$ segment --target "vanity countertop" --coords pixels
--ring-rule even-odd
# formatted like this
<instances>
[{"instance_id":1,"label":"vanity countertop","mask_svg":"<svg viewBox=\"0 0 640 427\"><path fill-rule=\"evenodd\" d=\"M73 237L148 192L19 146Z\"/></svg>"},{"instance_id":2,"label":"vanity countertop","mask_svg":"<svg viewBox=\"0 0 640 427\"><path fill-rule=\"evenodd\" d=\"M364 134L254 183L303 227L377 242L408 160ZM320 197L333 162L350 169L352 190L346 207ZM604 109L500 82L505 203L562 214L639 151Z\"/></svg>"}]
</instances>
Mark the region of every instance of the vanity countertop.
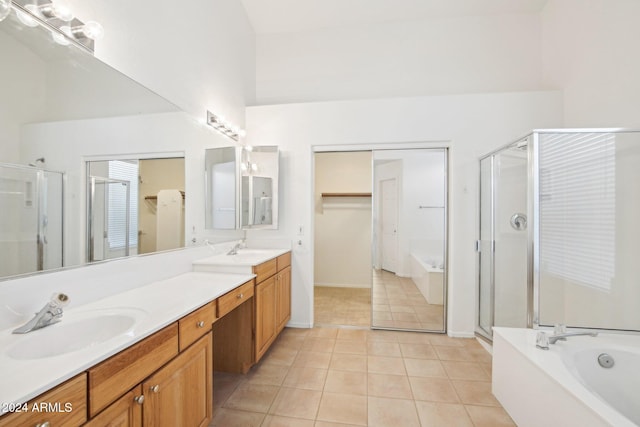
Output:
<instances>
[{"instance_id":1,"label":"vanity countertop","mask_svg":"<svg viewBox=\"0 0 640 427\"><path fill-rule=\"evenodd\" d=\"M190 272L164 280L159 281L77 307L70 306L65 310L62 322L29 333L20 335L11 333L14 328L0 331L0 398L1 412L7 410L6 405L12 403L23 403L80 373L170 324L196 309L254 278L254 274L237 274ZM33 340L37 344L37 336L43 337L57 327L76 322L80 324L83 318L99 315L101 313L124 313L135 316L136 320L135 324L125 332L105 341L92 343L78 350L58 355L34 359L13 358L9 355L14 348L25 340ZM72 302L74 295L69 295Z\"/></svg>"},{"instance_id":2,"label":"vanity countertop","mask_svg":"<svg viewBox=\"0 0 640 427\"><path fill-rule=\"evenodd\" d=\"M193 265L194 271L201 272L218 272L231 273L248 274L252 272L252 267L258 265L291 251L291 249L270 249L244 248L238 250L236 255L228 255L225 253L216 254L205 258L193 261Z\"/></svg>"}]
</instances>

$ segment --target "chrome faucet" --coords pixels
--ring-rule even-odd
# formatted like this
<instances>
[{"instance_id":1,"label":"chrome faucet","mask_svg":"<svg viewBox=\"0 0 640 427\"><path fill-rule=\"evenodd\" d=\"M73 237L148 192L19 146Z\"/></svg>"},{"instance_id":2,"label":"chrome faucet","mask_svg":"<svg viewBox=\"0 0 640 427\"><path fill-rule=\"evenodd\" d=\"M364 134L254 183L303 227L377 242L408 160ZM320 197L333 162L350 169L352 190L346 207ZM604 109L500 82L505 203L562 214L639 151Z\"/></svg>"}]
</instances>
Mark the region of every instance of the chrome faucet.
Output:
<instances>
[{"instance_id":1,"label":"chrome faucet","mask_svg":"<svg viewBox=\"0 0 640 427\"><path fill-rule=\"evenodd\" d=\"M63 315L62 307L66 306L69 302L69 298L66 294L60 293L54 293L52 296L50 301L27 323L13 331L14 334L24 334L50 325L59 322Z\"/></svg>"},{"instance_id":2,"label":"chrome faucet","mask_svg":"<svg viewBox=\"0 0 640 427\"><path fill-rule=\"evenodd\" d=\"M236 255L238 250L238 249L245 248L246 246L246 240L247 239L243 238L232 247L227 253L227 255Z\"/></svg>"},{"instance_id":3,"label":"chrome faucet","mask_svg":"<svg viewBox=\"0 0 640 427\"><path fill-rule=\"evenodd\" d=\"M554 330L554 334L550 336L543 331L538 332L536 339L536 347L543 350L548 350L550 344L555 344L556 342L561 340L564 341L569 337L578 336L589 336L596 337L598 334L598 332L566 332L566 327L563 325L555 325Z\"/></svg>"}]
</instances>

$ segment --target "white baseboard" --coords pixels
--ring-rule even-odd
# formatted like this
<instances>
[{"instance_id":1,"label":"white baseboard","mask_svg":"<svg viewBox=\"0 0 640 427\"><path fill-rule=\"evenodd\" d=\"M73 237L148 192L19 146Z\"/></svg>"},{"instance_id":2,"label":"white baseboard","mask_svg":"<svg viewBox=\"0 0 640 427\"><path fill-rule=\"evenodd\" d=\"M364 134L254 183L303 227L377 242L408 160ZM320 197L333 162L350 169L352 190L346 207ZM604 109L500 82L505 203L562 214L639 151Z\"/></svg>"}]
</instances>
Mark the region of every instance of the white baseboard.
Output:
<instances>
[{"instance_id":1,"label":"white baseboard","mask_svg":"<svg viewBox=\"0 0 640 427\"><path fill-rule=\"evenodd\" d=\"M474 332L470 332L454 331L449 330L447 333L448 336L456 338L475 338L475 334Z\"/></svg>"},{"instance_id":2,"label":"white baseboard","mask_svg":"<svg viewBox=\"0 0 640 427\"><path fill-rule=\"evenodd\" d=\"M295 323L290 322L288 323L287 323L286 327L297 328L302 328L306 329L313 328L313 324L304 323L300 323L294 322Z\"/></svg>"}]
</instances>

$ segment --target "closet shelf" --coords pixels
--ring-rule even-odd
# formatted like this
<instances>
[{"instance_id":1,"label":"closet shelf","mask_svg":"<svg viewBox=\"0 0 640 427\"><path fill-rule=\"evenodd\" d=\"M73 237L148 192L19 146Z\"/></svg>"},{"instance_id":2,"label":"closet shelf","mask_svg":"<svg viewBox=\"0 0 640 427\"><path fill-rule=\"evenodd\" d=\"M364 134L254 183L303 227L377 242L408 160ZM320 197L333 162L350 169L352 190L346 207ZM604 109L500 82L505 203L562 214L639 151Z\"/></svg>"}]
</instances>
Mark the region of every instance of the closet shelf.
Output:
<instances>
[{"instance_id":1,"label":"closet shelf","mask_svg":"<svg viewBox=\"0 0 640 427\"><path fill-rule=\"evenodd\" d=\"M321 193L322 198L333 197L352 197L350 198L357 197L362 197L364 198L371 197L371 193Z\"/></svg>"},{"instance_id":2,"label":"closet shelf","mask_svg":"<svg viewBox=\"0 0 640 427\"><path fill-rule=\"evenodd\" d=\"M145 196L144 199L147 200L152 200L157 201L157 195L153 195L151 196ZM181 195L182 195L182 199L185 200L185 193L184 191L180 191Z\"/></svg>"}]
</instances>

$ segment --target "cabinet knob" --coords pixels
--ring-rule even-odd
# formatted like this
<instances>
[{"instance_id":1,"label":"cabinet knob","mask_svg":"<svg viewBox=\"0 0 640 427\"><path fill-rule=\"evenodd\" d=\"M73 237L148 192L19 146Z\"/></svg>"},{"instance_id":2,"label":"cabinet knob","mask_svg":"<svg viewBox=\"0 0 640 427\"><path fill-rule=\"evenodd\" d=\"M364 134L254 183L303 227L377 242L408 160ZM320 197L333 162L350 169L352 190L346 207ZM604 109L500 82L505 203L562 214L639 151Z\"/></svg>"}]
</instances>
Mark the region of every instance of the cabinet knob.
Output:
<instances>
[{"instance_id":1,"label":"cabinet knob","mask_svg":"<svg viewBox=\"0 0 640 427\"><path fill-rule=\"evenodd\" d=\"M145 399L144 395L134 396L134 400L137 404L141 405L143 404Z\"/></svg>"},{"instance_id":2,"label":"cabinet knob","mask_svg":"<svg viewBox=\"0 0 640 427\"><path fill-rule=\"evenodd\" d=\"M198 321L196 325L199 328L203 328L205 326L205 322L203 321Z\"/></svg>"},{"instance_id":3,"label":"cabinet knob","mask_svg":"<svg viewBox=\"0 0 640 427\"><path fill-rule=\"evenodd\" d=\"M239 299L242 299L244 295L242 294L244 293L241 293L237 295L238 300Z\"/></svg>"},{"instance_id":4,"label":"cabinet knob","mask_svg":"<svg viewBox=\"0 0 640 427\"><path fill-rule=\"evenodd\" d=\"M48 421L44 421L46 422L39 423L34 426L36 427L50 427L50 422Z\"/></svg>"},{"instance_id":5,"label":"cabinet knob","mask_svg":"<svg viewBox=\"0 0 640 427\"><path fill-rule=\"evenodd\" d=\"M151 387L150 386L150 391L154 393L158 393L159 391L159 385L155 385Z\"/></svg>"}]
</instances>

